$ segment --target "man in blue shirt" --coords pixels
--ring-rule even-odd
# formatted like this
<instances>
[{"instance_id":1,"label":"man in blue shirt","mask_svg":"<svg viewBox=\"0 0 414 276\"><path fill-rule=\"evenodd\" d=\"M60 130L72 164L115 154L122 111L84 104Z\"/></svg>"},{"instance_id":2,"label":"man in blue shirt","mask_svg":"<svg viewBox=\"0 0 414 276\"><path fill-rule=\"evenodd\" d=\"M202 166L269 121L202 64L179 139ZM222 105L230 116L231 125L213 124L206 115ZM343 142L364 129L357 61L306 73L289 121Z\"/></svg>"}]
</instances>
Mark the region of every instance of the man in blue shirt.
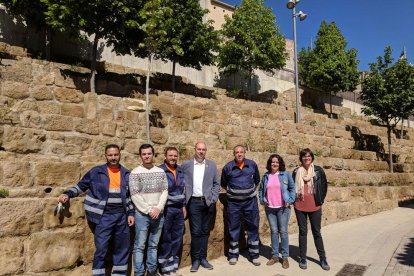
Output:
<instances>
[{"instance_id":1,"label":"man in blue shirt","mask_svg":"<svg viewBox=\"0 0 414 276\"><path fill-rule=\"evenodd\" d=\"M177 165L178 157L178 150L174 147L167 147L165 151L165 160L163 164L159 166L166 174L168 182L168 197L164 212L164 218L163 233L160 242L158 259L160 270L163 275L177 275L179 261L178 252L181 246L185 227L184 222L186 215L185 201L184 174L180 166Z\"/></svg>"},{"instance_id":2,"label":"man in blue shirt","mask_svg":"<svg viewBox=\"0 0 414 276\"><path fill-rule=\"evenodd\" d=\"M245 159L245 146L237 145L233 150L235 158L223 167L221 179L221 186L226 189L228 206L227 211L227 216L230 240L229 252L228 253L229 264L233 265L236 264L239 256L239 243L241 220L243 218L245 230L248 232L248 246L250 259L254 265L260 266L259 255L259 212L256 194L256 189L260 180L260 175L257 165L253 160Z\"/></svg>"}]
</instances>

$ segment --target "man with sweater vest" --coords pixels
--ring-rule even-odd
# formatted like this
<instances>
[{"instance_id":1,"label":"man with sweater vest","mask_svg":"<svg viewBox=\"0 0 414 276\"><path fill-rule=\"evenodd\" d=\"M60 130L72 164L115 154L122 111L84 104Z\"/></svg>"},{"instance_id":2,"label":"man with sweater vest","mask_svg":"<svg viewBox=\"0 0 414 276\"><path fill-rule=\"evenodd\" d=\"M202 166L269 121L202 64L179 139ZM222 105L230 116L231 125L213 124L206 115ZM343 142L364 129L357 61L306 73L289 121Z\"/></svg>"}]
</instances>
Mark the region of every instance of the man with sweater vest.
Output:
<instances>
[{"instance_id":1,"label":"man with sweater vest","mask_svg":"<svg viewBox=\"0 0 414 276\"><path fill-rule=\"evenodd\" d=\"M229 252L228 253L229 264L233 265L236 264L239 256L239 242L240 233L241 219L243 219L245 229L248 235L248 248L251 261L256 266L260 265L259 256L259 212L256 194L256 187L258 186L260 179L259 171L257 165L254 161L245 158L245 146L237 145L233 150L235 158L223 167L221 179L221 186L226 189L228 206L227 213L228 225L230 240Z\"/></svg>"},{"instance_id":2,"label":"man with sweater vest","mask_svg":"<svg viewBox=\"0 0 414 276\"><path fill-rule=\"evenodd\" d=\"M159 254L158 259L160 270L163 275L177 275L179 261L178 252L181 246L185 227L184 220L186 216L185 199L184 176L183 170L177 165L178 157L178 150L174 147L167 147L165 151L165 158L164 162L160 167L166 174L168 182L168 197L164 213L164 225L159 247Z\"/></svg>"},{"instance_id":3,"label":"man with sweater vest","mask_svg":"<svg viewBox=\"0 0 414 276\"><path fill-rule=\"evenodd\" d=\"M118 145L112 144L106 146L105 153L107 164L92 168L80 181L77 185L66 190L63 194L58 197L58 201L62 203L67 203L69 199L77 196L84 192L88 191L84 203L86 217L91 226L94 233L94 239L96 250L94 256L92 270L92 275L105 275L105 257L108 251L110 240L113 240L113 268L112 275L126 275L130 250L130 243L129 226L134 225L134 209L130 197L128 184L129 178L129 171L119 164L120 158L120 150Z\"/></svg>"},{"instance_id":4,"label":"man with sweater vest","mask_svg":"<svg viewBox=\"0 0 414 276\"><path fill-rule=\"evenodd\" d=\"M136 237L135 235L133 258L134 262L134 272L135 276L143 276L145 272L144 256L146 247L146 264L147 276L152 276L157 274L157 250L158 244L161 234L164 221L164 217L162 213L167 200L168 192L168 184L165 172L160 168L153 165L154 149L150 144L142 144L139 149L139 154L142 161L142 165L137 167L131 172L129 181L130 185L131 197L136 209L135 218Z\"/></svg>"}]
</instances>

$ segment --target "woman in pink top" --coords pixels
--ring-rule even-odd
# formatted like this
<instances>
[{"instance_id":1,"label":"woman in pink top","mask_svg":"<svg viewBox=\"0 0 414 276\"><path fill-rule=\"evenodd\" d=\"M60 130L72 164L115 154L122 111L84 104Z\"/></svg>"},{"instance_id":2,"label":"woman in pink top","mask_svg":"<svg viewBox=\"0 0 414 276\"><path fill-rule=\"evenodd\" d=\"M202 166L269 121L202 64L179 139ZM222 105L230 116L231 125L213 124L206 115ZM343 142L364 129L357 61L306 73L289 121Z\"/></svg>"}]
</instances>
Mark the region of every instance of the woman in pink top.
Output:
<instances>
[{"instance_id":1,"label":"woman in pink top","mask_svg":"<svg viewBox=\"0 0 414 276\"><path fill-rule=\"evenodd\" d=\"M307 218L309 218L310 223L315 245L319 256L322 269L329 270L330 268L327 262L323 241L321 234L322 205L324 201L327 191L327 182L324 170L320 167L313 164L314 159L314 155L310 149L306 148L300 152L299 161L300 159L302 165L293 171L293 177L295 180L296 191L297 197L294 206L299 229L299 248L300 254L299 267L302 269L307 269L306 253L307 249Z\"/></svg>"},{"instance_id":2,"label":"woman in pink top","mask_svg":"<svg viewBox=\"0 0 414 276\"><path fill-rule=\"evenodd\" d=\"M259 199L261 204L265 206L265 210L271 231L271 237L272 257L267 263L267 265L272 265L279 261L279 235L281 242L282 267L286 269L290 266L288 261L289 253L288 226L290 215L290 205L294 203L295 199L295 188L293 178L285 169L285 163L281 156L277 154L272 154L267 161L267 171L262 178L259 189Z\"/></svg>"}]
</instances>

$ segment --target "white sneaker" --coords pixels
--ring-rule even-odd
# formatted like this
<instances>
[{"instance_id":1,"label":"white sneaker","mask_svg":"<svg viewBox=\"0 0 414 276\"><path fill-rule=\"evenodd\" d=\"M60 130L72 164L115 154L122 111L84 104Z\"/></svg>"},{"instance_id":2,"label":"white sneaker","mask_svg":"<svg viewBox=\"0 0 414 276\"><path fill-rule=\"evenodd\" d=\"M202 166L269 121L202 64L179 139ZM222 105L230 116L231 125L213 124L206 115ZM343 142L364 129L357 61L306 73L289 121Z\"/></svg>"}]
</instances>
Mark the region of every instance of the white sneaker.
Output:
<instances>
[{"instance_id":1,"label":"white sneaker","mask_svg":"<svg viewBox=\"0 0 414 276\"><path fill-rule=\"evenodd\" d=\"M229 264L231 265L235 265L237 262L238 261L237 258L233 258L229 259Z\"/></svg>"}]
</instances>

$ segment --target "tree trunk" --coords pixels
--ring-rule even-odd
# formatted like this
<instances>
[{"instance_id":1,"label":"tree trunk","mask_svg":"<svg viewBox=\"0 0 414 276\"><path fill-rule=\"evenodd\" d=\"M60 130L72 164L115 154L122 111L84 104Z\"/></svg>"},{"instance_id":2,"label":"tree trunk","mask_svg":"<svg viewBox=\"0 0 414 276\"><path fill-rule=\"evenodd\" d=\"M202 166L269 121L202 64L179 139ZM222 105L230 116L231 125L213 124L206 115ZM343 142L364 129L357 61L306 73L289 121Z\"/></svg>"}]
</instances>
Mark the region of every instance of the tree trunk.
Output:
<instances>
[{"instance_id":1,"label":"tree trunk","mask_svg":"<svg viewBox=\"0 0 414 276\"><path fill-rule=\"evenodd\" d=\"M91 62L91 70L90 87L90 91L93 93L95 93L95 86L96 68L97 50L98 43L99 39L99 37L96 33L95 36L93 44Z\"/></svg>"},{"instance_id":2,"label":"tree trunk","mask_svg":"<svg viewBox=\"0 0 414 276\"><path fill-rule=\"evenodd\" d=\"M329 97L330 109L329 118L332 118L333 117L332 104L332 92L329 92Z\"/></svg>"},{"instance_id":3,"label":"tree trunk","mask_svg":"<svg viewBox=\"0 0 414 276\"><path fill-rule=\"evenodd\" d=\"M387 132L388 148L389 166L389 170L392 174L393 172L393 162L391 146L392 142L391 139L391 135L392 129L390 125L387 125Z\"/></svg>"},{"instance_id":4,"label":"tree trunk","mask_svg":"<svg viewBox=\"0 0 414 276\"><path fill-rule=\"evenodd\" d=\"M177 62L173 61L172 76L172 92L175 92L175 77L176 63Z\"/></svg>"},{"instance_id":5,"label":"tree trunk","mask_svg":"<svg viewBox=\"0 0 414 276\"><path fill-rule=\"evenodd\" d=\"M152 54L149 54L148 59L148 65L146 81L146 104L145 108L146 114L146 127L147 139L147 143L150 144L150 129L149 110L149 88L150 76L150 72L152 64Z\"/></svg>"},{"instance_id":6,"label":"tree trunk","mask_svg":"<svg viewBox=\"0 0 414 276\"><path fill-rule=\"evenodd\" d=\"M404 119L402 119L401 123L400 138L401 139L403 139L403 135L404 135L403 131L404 127Z\"/></svg>"},{"instance_id":7,"label":"tree trunk","mask_svg":"<svg viewBox=\"0 0 414 276\"><path fill-rule=\"evenodd\" d=\"M52 31L50 26L48 25L46 25L45 30L45 57L47 61L50 61L51 59L51 33Z\"/></svg>"}]
</instances>

